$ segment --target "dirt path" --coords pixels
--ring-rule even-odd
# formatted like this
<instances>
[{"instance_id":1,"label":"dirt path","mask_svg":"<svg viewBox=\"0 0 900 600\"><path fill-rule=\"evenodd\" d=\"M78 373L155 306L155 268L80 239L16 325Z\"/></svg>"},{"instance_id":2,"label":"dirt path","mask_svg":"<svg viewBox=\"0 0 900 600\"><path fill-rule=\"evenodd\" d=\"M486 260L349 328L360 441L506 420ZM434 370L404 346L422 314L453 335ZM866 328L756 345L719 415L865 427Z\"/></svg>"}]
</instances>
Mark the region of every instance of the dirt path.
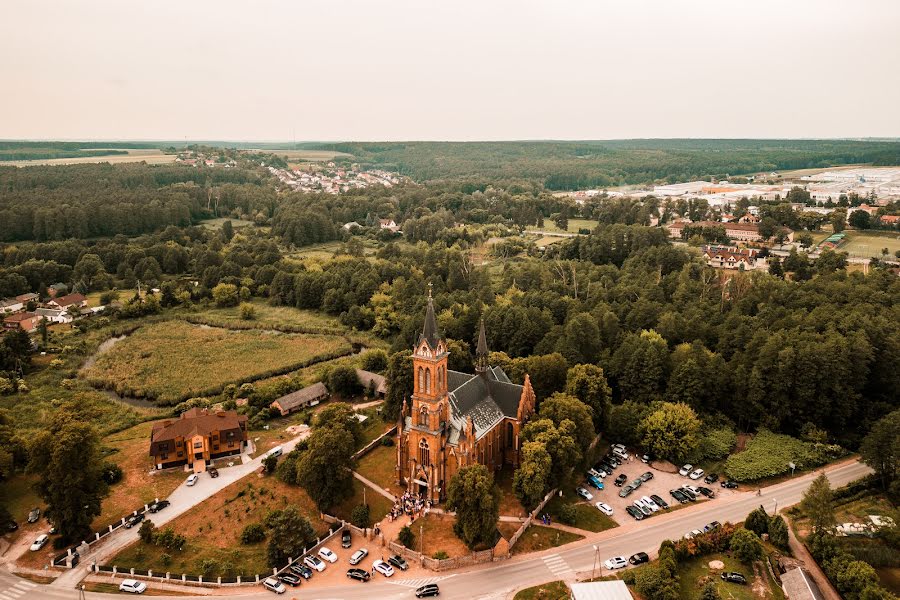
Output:
<instances>
[{"instance_id":1,"label":"dirt path","mask_svg":"<svg viewBox=\"0 0 900 600\"><path fill-rule=\"evenodd\" d=\"M840 595L827 578L817 563L806 548L795 535L792 527L788 525L789 541L789 548L796 558L802 561L805 567L816 583L826 600L842 600Z\"/></svg>"}]
</instances>

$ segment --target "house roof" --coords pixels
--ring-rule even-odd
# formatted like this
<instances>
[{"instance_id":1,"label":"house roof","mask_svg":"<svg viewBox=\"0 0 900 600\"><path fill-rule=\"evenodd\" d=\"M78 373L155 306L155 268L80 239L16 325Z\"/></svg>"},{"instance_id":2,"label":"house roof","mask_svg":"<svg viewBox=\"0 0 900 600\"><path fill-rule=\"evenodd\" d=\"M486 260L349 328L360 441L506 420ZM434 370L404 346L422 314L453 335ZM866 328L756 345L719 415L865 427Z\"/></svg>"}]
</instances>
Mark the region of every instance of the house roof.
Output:
<instances>
[{"instance_id":1,"label":"house roof","mask_svg":"<svg viewBox=\"0 0 900 600\"><path fill-rule=\"evenodd\" d=\"M380 394L385 393L387 389L386 386L385 377L376 373L371 372L360 369L356 369L356 374L360 383L364 388L368 388L372 382L374 383L375 391Z\"/></svg>"},{"instance_id":2,"label":"house roof","mask_svg":"<svg viewBox=\"0 0 900 600\"><path fill-rule=\"evenodd\" d=\"M300 390L290 393L275 400L282 410L290 410L306 404L316 399L328 395L328 390L321 381Z\"/></svg>"},{"instance_id":3,"label":"house roof","mask_svg":"<svg viewBox=\"0 0 900 600\"><path fill-rule=\"evenodd\" d=\"M66 307L70 306L74 304L80 304L86 300L86 297L78 293L74 293L59 297L56 298L50 301L62 307Z\"/></svg>"},{"instance_id":4,"label":"house roof","mask_svg":"<svg viewBox=\"0 0 900 600\"><path fill-rule=\"evenodd\" d=\"M621 580L614 581L605 581L581 583L574 583L570 584L571 596L573 600L633 600L626 584Z\"/></svg>"},{"instance_id":5,"label":"house roof","mask_svg":"<svg viewBox=\"0 0 900 600\"><path fill-rule=\"evenodd\" d=\"M59 309L41 308L37 308L34 313L37 315L49 317L57 317L63 315L64 311Z\"/></svg>"},{"instance_id":6,"label":"house roof","mask_svg":"<svg viewBox=\"0 0 900 600\"><path fill-rule=\"evenodd\" d=\"M242 430L241 425L246 423L248 416L240 415L235 411L222 411L212 412L207 409L193 408L181 414L180 419L164 421L154 424L151 435L151 456L157 443L182 438L188 438L195 435L210 436L214 431L226 432L230 430Z\"/></svg>"},{"instance_id":7,"label":"house roof","mask_svg":"<svg viewBox=\"0 0 900 600\"><path fill-rule=\"evenodd\" d=\"M481 376L448 370L448 382L450 405L450 417L453 428L461 429L471 415L475 431L476 439L491 429L496 423L505 418L517 418L519 406L524 387L511 383L503 370L499 367L491 367Z\"/></svg>"},{"instance_id":8,"label":"house roof","mask_svg":"<svg viewBox=\"0 0 900 600\"><path fill-rule=\"evenodd\" d=\"M801 568L795 568L788 571L781 576L782 585L786 595L789 600L824 600L823 596L815 582L807 572Z\"/></svg>"},{"instance_id":9,"label":"house roof","mask_svg":"<svg viewBox=\"0 0 900 600\"><path fill-rule=\"evenodd\" d=\"M40 297L35 293L25 293L27 294L22 294L15 297L16 300L23 302L27 302L32 300L36 300Z\"/></svg>"},{"instance_id":10,"label":"house roof","mask_svg":"<svg viewBox=\"0 0 900 600\"><path fill-rule=\"evenodd\" d=\"M16 323L21 322L36 316L36 314L32 312L20 312L4 318L4 322L9 323Z\"/></svg>"}]
</instances>

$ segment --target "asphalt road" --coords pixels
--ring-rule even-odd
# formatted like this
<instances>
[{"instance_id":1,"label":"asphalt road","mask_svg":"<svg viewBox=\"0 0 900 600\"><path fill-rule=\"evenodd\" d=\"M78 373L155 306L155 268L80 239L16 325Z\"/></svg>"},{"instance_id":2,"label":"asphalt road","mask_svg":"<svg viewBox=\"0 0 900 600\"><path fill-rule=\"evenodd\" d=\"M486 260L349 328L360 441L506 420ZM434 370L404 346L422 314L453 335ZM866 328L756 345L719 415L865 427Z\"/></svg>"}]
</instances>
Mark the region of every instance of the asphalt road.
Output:
<instances>
[{"instance_id":1,"label":"asphalt road","mask_svg":"<svg viewBox=\"0 0 900 600\"><path fill-rule=\"evenodd\" d=\"M810 473L764 489L762 496L756 496L755 491L749 491L716 501L689 506L639 523L631 523L612 530L591 535L580 541L563 547L449 574L435 574L426 581L437 581L441 588L441 598L483 600L504 599L513 590L559 579L572 580L578 575L590 576L595 565L610 557L644 551L653 555L663 540L680 538L687 532L714 520L737 522L761 504L771 513L777 500L778 510L796 503L817 473ZM396 575L389 581L379 576L371 582L320 588L303 586L289 590L284 597L323 600L397 600L413 597L412 590L427 579L403 580ZM0 573L0 600L40 599L71 600L78 598L78 591L52 586L25 587L21 579L6 573ZM857 461L838 465L826 471L834 488L864 476L872 470ZM268 592L261 590L248 593L223 596L237 600L248 600L275 596ZM89 592L84 596L89 600L110 600L111 595ZM175 600L185 596L153 596ZM330 568L343 568L336 564Z\"/></svg>"}]
</instances>

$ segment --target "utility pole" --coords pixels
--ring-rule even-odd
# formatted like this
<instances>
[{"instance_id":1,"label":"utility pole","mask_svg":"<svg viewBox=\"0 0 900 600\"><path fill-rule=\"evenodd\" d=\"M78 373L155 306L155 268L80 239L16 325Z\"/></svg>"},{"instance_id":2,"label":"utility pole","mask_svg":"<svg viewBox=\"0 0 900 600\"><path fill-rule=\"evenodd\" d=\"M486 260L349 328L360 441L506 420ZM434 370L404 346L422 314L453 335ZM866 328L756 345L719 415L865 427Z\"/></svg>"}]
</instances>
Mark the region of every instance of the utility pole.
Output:
<instances>
[{"instance_id":1,"label":"utility pole","mask_svg":"<svg viewBox=\"0 0 900 600\"><path fill-rule=\"evenodd\" d=\"M424 542L424 526L420 524L420 554L423 554Z\"/></svg>"},{"instance_id":2,"label":"utility pole","mask_svg":"<svg viewBox=\"0 0 900 600\"><path fill-rule=\"evenodd\" d=\"M593 545L594 554L594 558L592 570L592 580L597 578L596 577L596 569L598 557L598 547L597 545Z\"/></svg>"},{"instance_id":3,"label":"utility pole","mask_svg":"<svg viewBox=\"0 0 900 600\"><path fill-rule=\"evenodd\" d=\"M367 505L366 496L366 485L363 485L363 492L364 500L363 505L365 506L369 506Z\"/></svg>"},{"instance_id":4,"label":"utility pole","mask_svg":"<svg viewBox=\"0 0 900 600\"><path fill-rule=\"evenodd\" d=\"M775 516L777 515L778 505L777 499L773 499L774 503L774 511L773 516Z\"/></svg>"}]
</instances>

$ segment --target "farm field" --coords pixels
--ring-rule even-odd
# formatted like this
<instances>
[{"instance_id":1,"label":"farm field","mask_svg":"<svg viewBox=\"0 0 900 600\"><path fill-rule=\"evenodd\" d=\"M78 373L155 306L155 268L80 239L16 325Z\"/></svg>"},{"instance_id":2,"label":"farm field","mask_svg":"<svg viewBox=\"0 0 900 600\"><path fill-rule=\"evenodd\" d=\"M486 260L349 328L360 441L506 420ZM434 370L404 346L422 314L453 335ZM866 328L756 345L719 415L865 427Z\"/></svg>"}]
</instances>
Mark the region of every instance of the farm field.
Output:
<instances>
[{"instance_id":1,"label":"farm field","mask_svg":"<svg viewBox=\"0 0 900 600\"><path fill-rule=\"evenodd\" d=\"M114 390L122 396L133 396L157 400L162 403L175 403L192 397L216 394L229 383L240 383L294 370L318 361L350 353L350 344L340 337L308 334L298 335L256 330L237 331L193 324L177 320L146 325L99 357L82 375L94 386Z\"/></svg>"},{"instance_id":2,"label":"farm field","mask_svg":"<svg viewBox=\"0 0 900 600\"><path fill-rule=\"evenodd\" d=\"M111 164L119 164L139 162L146 162L150 164L162 164L174 162L176 158L176 154L165 154L161 151L156 149L129 149L127 154L119 154L103 156L89 156L62 158L29 160L11 161L0 161L0 165L9 165L21 167L43 165L63 165L107 162Z\"/></svg>"},{"instance_id":3,"label":"farm field","mask_svg":"<svg viewBox=\"0 0 900 600\"><path fill-rule=\"evenodd\" d=\"M245 526L252 523L261 523L271 510L280 509L295 504L320 536L328 527L319 520L315 504L300 487L288 485L273 477L260 478L248 476L232 484L197 506L168 523L164 528L170 527L188 539L182 551L168 551L169 557L167 562L165 549L137 541L106 562L121 567L137 567L156 571L209 576L228 576L260 574L270 572L266 559L266 541L245 545L240 543L240 534ZM204 573L203 567L206 561L213 561L206 566L214 565L210 572Z\"/></svg>"},{"instance_id":4,"label":"farm field","mask_svg":"<svg viewBox=\"0 0 900 600\"><path fill-rule=\"evenodd\" d=\"M864 233L856 231L848 231L844 243L839 246L838 250L846 252L852 257L861 257L866 258L873 257L882 258L882 248L888 248L890 257L894 258L894 253L900 249L900 234L893 232L879 232L869 231Z\"/></svg>"}]
</instances>

